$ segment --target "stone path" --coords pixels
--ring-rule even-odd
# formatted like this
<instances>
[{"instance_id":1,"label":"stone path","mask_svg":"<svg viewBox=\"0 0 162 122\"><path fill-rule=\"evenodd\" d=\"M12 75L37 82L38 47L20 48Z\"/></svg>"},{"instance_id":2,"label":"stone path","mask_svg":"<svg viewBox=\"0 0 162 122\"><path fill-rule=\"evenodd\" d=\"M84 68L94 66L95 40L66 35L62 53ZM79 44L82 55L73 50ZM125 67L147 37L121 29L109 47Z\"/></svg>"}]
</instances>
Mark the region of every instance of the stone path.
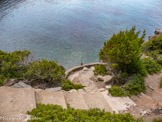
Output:
<instances>
[{"instance_id":1,"label":"stone path","mask_svg":"<svg viewBox=\"0 0 162 122\"><path fill-rule=\"evenodd\" d=\"M26 85L20 82L15 84L19 87L15 88L12 88L16 86L8 87L6 86L0 87L0 116L11 117L9 116L18 115L22 115L25 117L27 116L26 112L31 110L36 107L37 102L38 103L47 104L55 104L60 105L64 108L67 108L67 104L70 104L70 106L76 109L85 109L98 108L102 110L104 110L108 112L113 112L114 110L117 114L121 111L125 110L131 106L135 105L135 104L131 99L127 98L115 98L110 96L107 91L108 91L107 88L102 88L101 90L97 83L96 85L95 78L93 72L93 67L92 67L88 69L84 68L81 72L77 72L77 74L72 74L74 75L69 77L73 80L74 83L74 79L79 76L79 81L78 83L87 86L83 89L67 91L64 91L59 87L42 90L43 89L38 89L30 88ZM107 77L102 77L103 81L102 80L103 83L112 77L110 76L105 76ZM21 120L21 122L26 121L24 120L29 118L24 118L26 119ZM23 87L25 88L20 88L19 86Z\"/></svg>"},{"instance_id":2,"label":"stone path","mask_svg":"<svg viewBox=\"0 0 162 122\"><path fill-rule=\"evenodd\" d=\"M145 94L143 94L143 93L137 96L133 96L131 99L137 104L134 108L133 106L130 110L126 111L129 112L137 118L139 117L143 117L147 122L152 122L152 119L155 118L160 118L162 117L162 88L159 88L160 82L160 77L162 77L162 71L161 73L152 75L148 75L148 77L146 77L145 81L146 89L147 87ZM152 111L158 109L161 108L161 111L160 109L159 113L155 113Z\"/></svg>"},{"instance_id":3,"label":"stone path","mask_svg":"<svg viewBox=\"0 0 162 122\"><path fill-rule=\"evenodd\" d=\"M113 112L114 110L113 106L110 103L102 94L99 89L94 90L93 88L92 92L87 86L85 89L76 90L66 91L50 91L38 89L28 88L14 88L3 86L5 87L0 87L0 116L10 117L15 115L16 116L23 115L24 117L26 116L26 112L31 110L36 107L36 103L51 104L55 104L60 105L64 108L67 108L67 104L70 104L70 106L76 109L85 109L96 108L103 109L108 112ZM121 99L119 101L115 101L118 105L122 104ZM126 100L124 103L128 103ZM116 112L118 112L117 109Z\"/></svg>"},{"instance_id":4,"label":"stone path","mask_svg":"<svg viewBox=\"0 0 162 122\"><path fill-rule=\"evenodd\" d=\"M16 121L13 122L20 122L22 121L17 119L21 119L21 117L27 117L27 116L26 112L31 110L36 107L35 90L31 88L16 88L4 87L0 87L0 117L5 117L3 118L4 119L0 118L0 122L6 122L7 120L10 121L16 118ZM25 119L27 118L23 118Z\"/></svg>"}]
</instances>

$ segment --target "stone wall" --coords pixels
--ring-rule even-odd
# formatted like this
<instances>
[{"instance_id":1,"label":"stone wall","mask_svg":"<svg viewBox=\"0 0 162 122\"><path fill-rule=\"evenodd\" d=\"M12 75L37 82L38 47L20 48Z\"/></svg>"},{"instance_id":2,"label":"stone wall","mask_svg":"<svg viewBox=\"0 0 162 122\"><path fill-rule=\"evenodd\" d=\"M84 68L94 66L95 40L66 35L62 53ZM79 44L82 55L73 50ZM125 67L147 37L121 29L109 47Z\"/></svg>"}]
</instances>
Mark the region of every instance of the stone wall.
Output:
<instances>
[{"instance_id":1,"label":"stone wall","mask_svg":"<svg viewBox=\"0 0 162 122\"><path fill-rule=\"evenodd\" d=\"M81 66L76 66L67 70L65 73L66 74L66 78L69 78L67 77L77 71L81 70L85 67L90 68L90 67L102 64L102 65L106 65L106 63L96 62L97 63L93 63L85 64Z\"/></svg>"}]
</instances>

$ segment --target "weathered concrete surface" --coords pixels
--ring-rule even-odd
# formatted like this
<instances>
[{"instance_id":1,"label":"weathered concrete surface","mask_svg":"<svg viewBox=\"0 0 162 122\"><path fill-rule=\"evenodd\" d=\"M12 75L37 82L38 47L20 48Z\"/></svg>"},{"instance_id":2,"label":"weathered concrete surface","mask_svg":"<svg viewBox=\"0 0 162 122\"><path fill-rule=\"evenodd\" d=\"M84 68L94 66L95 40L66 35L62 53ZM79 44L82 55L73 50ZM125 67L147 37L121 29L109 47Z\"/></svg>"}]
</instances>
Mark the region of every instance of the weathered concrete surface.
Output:
<instances>
[{"instance_id":1,"label":"weathered concrete surface","mask_svg":"<svg viewBox=\"0 0 162 122\"><path fill-rule=\"evenodd\" d=\"M106 91L102 91L101 93L105 99L108 104L109 104L111 108L114 112L118 113L122 111L125 111L131 107L137 105L128 97L112 97L112 96L108 94L108 90L104 90Z\"/></svg>"},{"instance_id":2,"label":"weathered concrete surface","mask_svg":"<svg viewBox=\"0 0 162 122\"><path fill-rule=\"evenodd\" d=\"M37 103L48 104L55 104L60 105L64 108L67 108L63 92L49 92L44 90L40 90L36 92L36 101Z\"/></svg>"},{"instance_id":3,"label":"weathered concrete surface","mask_svg":"<svg viewBox=\"0 0 162 122\"><path fill-rule=\"evenodd\" d=\"M88 108L98 108L102 110L104 109L105 111L112 112L112 109L111 108L104 98L101 94L100 92L85 92L85 94L83 94L85 100L88 106Z\"/></svg>"},{"instance_id":4,"label":"weathered concrete surface","mask_svg":"<svg viewBox=\"0 0 162 122\"><path fill-rule=\"evenodd\" d=\"M64 94L66 102L66 103L70 104L70 106L76 109L88 109L88 107L84 99L83 95L79 93L76 91L77 92L73 91L71 92L67 92Z\"/></svg>"},{"instance_id":5,"label":"weathered concrete surface","mask_svg":"<svg viewBox=\"0 0 162 122\"><path fill-rule=\"evenodd\" d=\"M62 88L60 87L57 87L53 88L46 88L45 90L50 92L54 92L61 91Z\"/></svg>"},{"instance_id":6,"label":"weathered concrete surface","mask_svg":"<svg viewBox=\"0 0 162 122\"><path fill-rule=\"evenodd\" d=\"M19 88L4 87L0 87L0 116L9 117L17 116L17 117L22 115L26 115L26 112L31 110L36 107L36 105L35 94L34 89L30 88L21 88L17 89ZM16 121L16 122L19 120L14 120L14 122ZM18 121L22 121L24 120L20 120ZM0 121L2 121L1 119Z\"/></svg>"},{"instance_id":7,"label":"weathered concrete surface","mask_svg":"<svg viewBox=\"0 0 162 122\"><path fill-rule=\"evenodd\" d=\"M85 64L81 66L77 66L67 70L65 73L66 74L66 78L70 77L68 76L70 75L77 71L81 70L85 67L89 68L94 66L102 64L105 65L105 63L97 62L95 63L93 63Z\"/></svg>"}]
</instances>

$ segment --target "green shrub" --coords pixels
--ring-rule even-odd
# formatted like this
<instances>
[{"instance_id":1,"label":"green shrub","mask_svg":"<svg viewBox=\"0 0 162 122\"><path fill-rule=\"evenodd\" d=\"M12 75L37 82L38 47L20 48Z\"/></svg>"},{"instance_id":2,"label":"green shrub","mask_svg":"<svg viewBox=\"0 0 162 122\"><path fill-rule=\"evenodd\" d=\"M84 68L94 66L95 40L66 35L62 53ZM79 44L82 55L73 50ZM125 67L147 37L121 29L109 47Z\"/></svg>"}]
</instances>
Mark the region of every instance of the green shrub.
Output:
<instances>
[{"instance_id":1,"label":"green shrub","mask_svg":"<svg viewBox=\"0 0 162 122\"><path fill-rule=\"evenodd\" d=\"M107 75L107 70L105 65L96 65L94 71L94 75L103 75L101 76Z\"/></svg>"},{"instance_id":2,"label":"green shrub","mask_svg":"<svg viewBox=\"0 0 162 122\"><path fill-rule=\"evenodd\" d=\"M129 95L136 95L142 93L140 92L145 92L146 89L144 81L144 77L139 74L136 74L138 75L133 75L135 76L131 77L129 83L124 86L124 89L129 92Z\"/></svg>"},{"instance_id":3,"label":"green shrub","mask_svg":"<svg viewBox=\"0 0 162 122\"><path fill-rule=\"evenodd\" d=\"M154 117L153 122L160 122L160 120L159 120L155 118Z\"/></svg>"},{"instance_id":4,"label":"green shrub","mask_svg":"<svg viewBox=\"0 0 162 122\"><path fill-rule=\"evenodd\" d=\"M126 96L137 95L141 93L141 92L145 92L146 89L144 81L144 76L143 76L139 74L132 76L129 81L129 83L128 83L122 88L118 86L113 86L113 87L108 89L109 93L113 96L121 96L119 97L123 96Z\"/></svg>"},{"instance_id":5,"label":"green shrub","mask_svg":"<svg viewBox=\"0 0 162 122\"><path fill-rule=\"evenodd\" d=\"M160 88L162 88L162 76L160 79Z\"/></svg>"},{"instance_id":6,"label":"green shrub","mask_svg":"<svg viewBox=\"0 0 162 122\"><path fill-rule=\"evenodd\" d=\"M74 84L72 83L68 80L64 80L63 87L62 85L62 90L69 91L72 89L76 89L76 90L84 88L85 86L80 85L78 84Z\"/></svg>"},{"instance_id":7,"label":"green shrub","mask_svg":"<svg viewBox=\"0 0 162 122\"><path fill-rule=\"evenodd\" d=\"M0 50L0 76L1 74L0 79L1 84L3 84L3 82L5 79L16 78L14 79L19 78L23 76L23 72L26 70L25 57L28 57L30 54L30 52L26 50L22 51L6 52Z\"/></svg>"},{"instance_id":8,"label":"green shrub","mask_svg":"<svg viewBox=\"0 0 162 122\"><path fill-rule=\"evenodd\" d=\"M138 72L140 68L139 69L141 53L143 48L142 43L144 42L145 32L145 30L143 33L141 37L139 37L140 31L136 32L135 31L135 27L132 28L132 29L124 31L120 31L119 33L115 35L115 34L107 41L104 44L104 45L103 49L100 50L99 55L100 60L102 60L102 61L112 65L115 64L115 68L111 67L114 69L114 72L119 72L119 71L128 73L129 74L137 73Z\"/></svg>"},{"instance_id":9,"label":"green shrub","mask_svg":"<svg viewBox=\"0 0 162 122\"><path fill-rule=\"evenodd\" d=\"M162 50L162 35L160 36L148 41L149 42L145 43L144 47L149 51L154 51L161 52Z\"/></svg>"},{"instance_id":10,"label":"green shrub","mask_svg":"<svg viewBox=\"0 0 162 122\"><path fill-rule=\"evenodd\" d=\"M120 97L124 96L128 96L128 92L127 92L122 88L118 86L112 86L112 87L108 89L109 93L113 96Z\"/></svg>"},{"instance_id":11,"label":"green shrub","mask_svg":"<svg viewBox=\"0 0 162 122\"><path fill-rule=\"evenodd\" d=\"M50 85L57 83L62 83L64 79L65 75L65 71L54 61L49 61L45 59L43 59L40 61L31 62L28 66L27 72L25 72L24 77L29 80L34 81L36 81L42 83L46 83Z\"/></svg>"},{"instance_id":12,"label":"green shrub","mask_svg":"<svg viewBox=\"0 0 162 122\"><path fill-rule=\"evenodd\" d=\"M142 59L143 64L144 64L146 69L149 74L152 74L157 73L161 71L161 66L154 60L150 58L146 58Z\"/></svg>"},{"instance_id":13,"label":"green shrub","mask_svg":"<svg viewBox=\"0 0 162 122\"><path fill-rule=\"evenodd\" d=\"M162 58L160 57L161 58L157 58L156 62L162 66Z\"/></svg>"},{"instance_id":14,"label":"green shrub","mask_svg":"<svg viewBox=\"0 0 162 122\"><path fill-rule=\"evenodd\" d=\"M124 114L118 114L102 111L98 109L83 110L79 109L74 109L70 107L66 108L68 109L63 109L61 106L57 105L52 105L50 104L46 105L42 104L38 104L36 108L29 112L27 113L30 114L32 116L30 122L65 122L136 122L136 121L131 114L128 113ZM34 119L35 118L37 119Z\"/></svg>"}]
</instances>

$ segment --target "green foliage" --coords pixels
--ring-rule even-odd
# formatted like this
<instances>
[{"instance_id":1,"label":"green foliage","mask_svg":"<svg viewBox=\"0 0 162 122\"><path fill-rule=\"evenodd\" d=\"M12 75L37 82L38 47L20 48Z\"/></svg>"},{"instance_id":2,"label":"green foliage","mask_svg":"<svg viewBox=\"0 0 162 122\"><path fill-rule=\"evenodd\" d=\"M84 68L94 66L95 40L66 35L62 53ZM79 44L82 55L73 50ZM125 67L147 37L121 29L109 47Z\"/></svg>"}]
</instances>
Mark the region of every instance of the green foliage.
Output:
<instances>
[{"instance_id":1,"label":"green foliage","mask_svg":"<svg viewBox=\"0 0 162 122\"><path fill-rule=\"evenodd\" d=\"M25 78L32 81L36 81L46 83L51 84L59 82L63 82L65 74L65 71L54 61L49 61L45 59L43 59L40 61L31 62L28 66L27 72L24 75Z\"/></svg>"},{"instance_id":2,"label":"green foliage","mask_svg":"<svg viewBox=\"0 0 162 122\"><path fill-rule=\"evenodd\" d=\"M149 74L152 74L157 73L161 71L161 66L154 60L150 58L146 58L142 59L143 64L144 64L146 69Z\"/></svg>"},{"instance_id":3,"label":"green foliage","mask_svg":"<svg viewBox=\"0 0 162 122\"><path fill-rule=\"evenodd\" d=\"M122 96L126 96L137 95L141 93L141 92L145 92L146 88L144 82L144 76L143 76L139 74L132 76L130 79L129 83L128 83L122 88L118 86L113 86L113 87L108 89L109 93L113 96L120 96L120 97Z\"/></svg>"},{"instance_id":4,"label":"green foliage","mask_svg":"<svg viewBox=\"0 0 162 122\"><path fill-rule=\"evenodd\" d=\"M162 88L162 76L160 79L160 88Z\"/></svg>"},{"instance_id":5,"label":"green foliage","mask_svg":"<svg viewBox=\"0 0 162 122\"><path fill-rule=\"evenodd\" d=\"M160 58L157 58L156 62L162 66L162 57L158 57Z\"/></svg>"},{"instance_id":6,"label":"green foliage","mask_svg":"<svg viewBox=\"0 0 162 122\"><path fill-rule=\"evenodd\" d=\"M38 104L36 108L29 112L27 113L31 115L33 119L30 120L28 121L33 122L46 122L50 121L57 122L137 122L138 120L136 121L131 114L128 113L124 114L118 114L102 111L98 109L82 110L78 109L74 109L70 107L66 108L68 109L64 109L60 106L56 105L48 105ZM36 119L33 118L38 118Z\"/></svg>"},{"instance_id":7,"label":"green foliage","mask_svg":"<svg viewBox=\"0 0 162 122\"><path fill-rule=\"evenodd\" d=\"M129 74L133 73L137 73L140 68L139 69L141 53L142 49L142 43L144 42L145 32L144 30L142 37L139 37L140 31L136 32L135 31L135 27L133 27L133 28L128 31L129 30L123 31L121 31L117 34L116 35L114 34L108 41L104 43L104 45L103 49L100 50L99 55L100 60L101 60L108 63L109 64L115 64L115 66L118 66L114 69L117 71L127 72Z\"/></svg>"},{"instance_id":8,"label":"green foliage","mask_svg":"<svg viewBox=\"0 0 162 122\"><path fill-rule=\"evenodd\" d=\"M141 58L138 65L138 69L137 73L134 74L139 74L144 77L147 76L147 68L146 70L145 64L144 64L142 59Z\"/></svg>"},{"instance_id":9,"label":"green foliage","mask_svg":"<svg viewBox=\"0 0 162 122\"><path fill-rule=\"evenodd\" d=\"M124 96L128 96L128 92L127 92L122 88L118 86L112 86L112 87L108 89L109 93L113 96L120 97Z\"/></svg>"},{"instance_id":10,"label":"green foliage","mask_svg":"<svg viewBox=\"0 0 162 122\"><path fill-rule=\"evenodd\" d=\"M160 120L159 120L155 118L154 117L153 122L160 122Z\"/></svg>"},{"instance_id":11,"label":"green foliage","mask_svg":"<svg viewBox=\"0 0 162 122\"><path fill-rule=\"evenodd\" d=\"M94 75L102 75L103 76L107 74L107 70L105 65L96 65L94 71Z\"/></svg>"},{"instance_id":12,"label":"green foliage","mask_svg":"<svg viewBox=\"0 0 162 122\"><path fill-rule=\"evenodd\" d=\"M144 47L148 50L146 51L154 51L161 52L162 50L162 35L160 36L148 41L149 42L145 43Z\"/></svg>"},{"instance_id":13,"label":"green foliage","mask_svg":"<svg viewBox=\"0 0 162 122\"><path fill-rule=\"evenodd\" d=\"M68 80L64 80L64 82L62 88L62 89L66 91L70 91L72 89L76 89L76 90L84 88L84 86L78 84L74 84L72 83Z\"/></svg>"},{"instance_id":14,"label":"green foliage","mask_svg":"<svg viewBox=\"0 0 162 122\"><path fill-rule=\"evenodd\" d=\"M6 79L14 78L18 78L22 77L23 73L26 68L25 63L25 57L28 57L30 54L30 52L26 50L22 51L20 51L8 52L0 51L0 84L3 84L3 81Z\"/></svg>"},{"instance_id":15,"label":"green foliage","mask_svg":"<svg viewBox=\"0 0 162 122\"><path fill-rule=\"evenodd\" d=\"M36 81L40 83L45 83L52 86L55 83L64 81L65 73L61 66L60 66L54 61L48 61L44 59L40 61L31 62L29 63L27 59L30 54L30 52L26 50L22 51L20 51L8 52L0 51L0 85L2 85L4 80L12 78L16 79L19 78L26 79L32 81Z\"/></svg>"},{"instance_id":16,"label":"green foliage","mask_svg":"<svg viewBox=\"0 0 162 122\"><path fill-rule=\"evenodd\" d=\"M144 77L138 74L136 75L135 75L130 79L129 83L125 85L124 89L129 92L129 95L137 95L141 93L141 92L145 92L146 89L144 81Z\"/></svg>"}]
</instances>

